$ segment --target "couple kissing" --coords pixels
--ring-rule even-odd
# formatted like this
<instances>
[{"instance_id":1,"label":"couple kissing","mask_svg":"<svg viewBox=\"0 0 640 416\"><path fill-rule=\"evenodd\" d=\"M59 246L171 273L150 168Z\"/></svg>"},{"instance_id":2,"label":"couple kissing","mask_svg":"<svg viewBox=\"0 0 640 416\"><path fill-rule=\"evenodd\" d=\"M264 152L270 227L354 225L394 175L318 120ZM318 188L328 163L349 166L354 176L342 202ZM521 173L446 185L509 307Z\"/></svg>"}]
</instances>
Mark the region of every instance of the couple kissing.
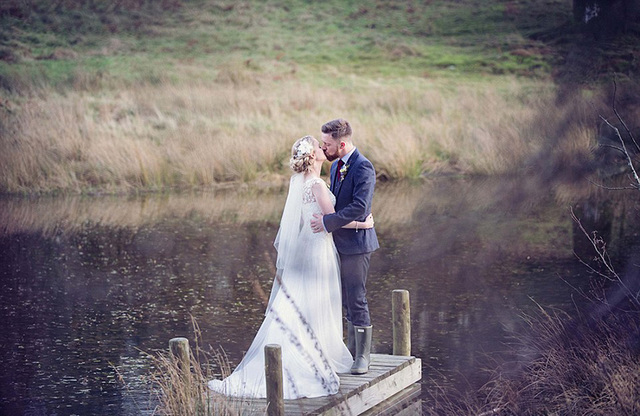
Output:
<instances>
[{"instance_id":1,"label":"couple kissing","mask_svg":"<svg viewBox=\"0 0 640 416\"><path fill-rule=\"evenodd\" d=\"M222 380L210 380L207 386L216 393L239 397L266 397L263 348L268 344L281 345L285 399L326 396L338 393L340 373L365 374L369 370L372 339L372 328L366 294L366 282L372 252L379 248L371 210L376 178L374 167L358 150L353 142L351 125L345 119L336 119L323 124L321 142L311 136L303 136L292 145L290 164L293 173L278 232L274 244L277 250L276 273L264 320L243 359L230 376ZM332 162L329 187L320 176L322 165L327 160ZM342 308L347 322L347 343L343 341Z\"/></svg>"}]
</instances>

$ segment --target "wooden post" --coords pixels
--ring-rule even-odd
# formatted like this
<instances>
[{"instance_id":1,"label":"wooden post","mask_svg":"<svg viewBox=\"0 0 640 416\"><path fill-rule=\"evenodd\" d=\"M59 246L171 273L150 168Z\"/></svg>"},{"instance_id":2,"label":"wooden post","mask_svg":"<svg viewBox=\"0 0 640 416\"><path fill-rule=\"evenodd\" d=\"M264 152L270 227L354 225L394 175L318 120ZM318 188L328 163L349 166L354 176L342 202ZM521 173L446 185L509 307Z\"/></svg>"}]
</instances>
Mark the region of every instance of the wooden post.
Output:
<instances>
[{"instance_id":1,"label":"wooden post","mask_svg":"<svg viewBox=\"0 0 640 416\"><path fill-rule=\"evenodd\" d=\"M410 312L409 292L406 290L392 290L392 317L393 339L393 355L407 356L411 356L411 335Z\"/></svg>"},{"instance_id":2,"label":"wooden post","mask_svg":"<svg viewBox=\"0 0 640 416\"><path fill-rule=\"evenodd\" d=\"M266 393L267 395L267 416L284 416L283 372L282 365L282 357L281 346L276 344L269 344L264 347L265 359Z\"/></svg>"},{"instance_id":3,"label":"wooden post","mask_svg":"<svg viewBox=\"0 0 640 416\"><path fill-rule=\"evenodd\" d=\"M189 383L191 378L190 365L190 352L188 338L178 337L170 340L169 343L169 349L171 357L177 365L178 368L185 383Z\"/></svg>"}]
</instances>

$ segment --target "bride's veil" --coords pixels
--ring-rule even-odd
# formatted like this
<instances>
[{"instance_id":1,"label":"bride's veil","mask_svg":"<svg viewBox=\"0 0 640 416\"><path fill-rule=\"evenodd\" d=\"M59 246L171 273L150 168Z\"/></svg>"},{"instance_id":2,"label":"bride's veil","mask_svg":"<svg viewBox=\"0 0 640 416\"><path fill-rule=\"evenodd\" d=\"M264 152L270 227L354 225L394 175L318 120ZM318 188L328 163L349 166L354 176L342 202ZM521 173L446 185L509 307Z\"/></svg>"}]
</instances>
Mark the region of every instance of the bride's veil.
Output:
<instances>
[{"instance_id":1,"label":"bride's veil","mask_svg":"<svg viewBox=\"0 0 640 416\"><path fill-rule=\"evenodd\" d=\"M280 288L282 272L288 263L292 260L302 224L302 195L304 183L304 173L297 173L291 176L288 194L285 204L278 232L275 239L274 244L277 251L276 270L276 275L270 295L267 312Z\"/></svg>"}]
</instances>

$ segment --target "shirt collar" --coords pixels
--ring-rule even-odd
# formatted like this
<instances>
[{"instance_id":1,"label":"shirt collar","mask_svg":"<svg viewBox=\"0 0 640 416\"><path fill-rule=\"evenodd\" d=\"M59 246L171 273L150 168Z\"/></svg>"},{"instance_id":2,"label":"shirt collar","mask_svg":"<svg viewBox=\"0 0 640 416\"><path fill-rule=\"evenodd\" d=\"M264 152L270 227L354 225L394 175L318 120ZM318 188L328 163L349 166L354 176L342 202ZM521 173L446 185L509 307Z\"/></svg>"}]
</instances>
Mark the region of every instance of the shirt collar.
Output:
<instances>
[{"instance_id":1,"label":"shirt collar","mask_svg":"<svg viewBox=\"0 0 640 416\"><path fill-rule=\"evenodd\" d=\"M349 159L353 153L356 149L355 146L350 152L341 158L341 159L345 165L347 164Z\"/></svg>"}]
</instances>

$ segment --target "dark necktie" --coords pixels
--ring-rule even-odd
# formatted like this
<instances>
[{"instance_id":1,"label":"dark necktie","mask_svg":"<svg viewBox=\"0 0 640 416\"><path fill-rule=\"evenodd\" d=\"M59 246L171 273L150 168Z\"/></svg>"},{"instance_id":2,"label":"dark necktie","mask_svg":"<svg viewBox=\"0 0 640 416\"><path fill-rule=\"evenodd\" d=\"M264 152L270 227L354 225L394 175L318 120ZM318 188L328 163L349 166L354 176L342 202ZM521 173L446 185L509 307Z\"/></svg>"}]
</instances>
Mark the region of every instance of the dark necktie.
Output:
<instances>
[{"instance_id":1,"label":"dark necktie","mask_svg":"<svg viewBox=\"0 0 640 416\"><path fill-rule=\"evenodd\" d=\"M344 163L342 159L341 158L338 162L337 167L336 176L336 185L340 183L341 179L341 168L343 167Z\"/></svg>"}]
</instances>

